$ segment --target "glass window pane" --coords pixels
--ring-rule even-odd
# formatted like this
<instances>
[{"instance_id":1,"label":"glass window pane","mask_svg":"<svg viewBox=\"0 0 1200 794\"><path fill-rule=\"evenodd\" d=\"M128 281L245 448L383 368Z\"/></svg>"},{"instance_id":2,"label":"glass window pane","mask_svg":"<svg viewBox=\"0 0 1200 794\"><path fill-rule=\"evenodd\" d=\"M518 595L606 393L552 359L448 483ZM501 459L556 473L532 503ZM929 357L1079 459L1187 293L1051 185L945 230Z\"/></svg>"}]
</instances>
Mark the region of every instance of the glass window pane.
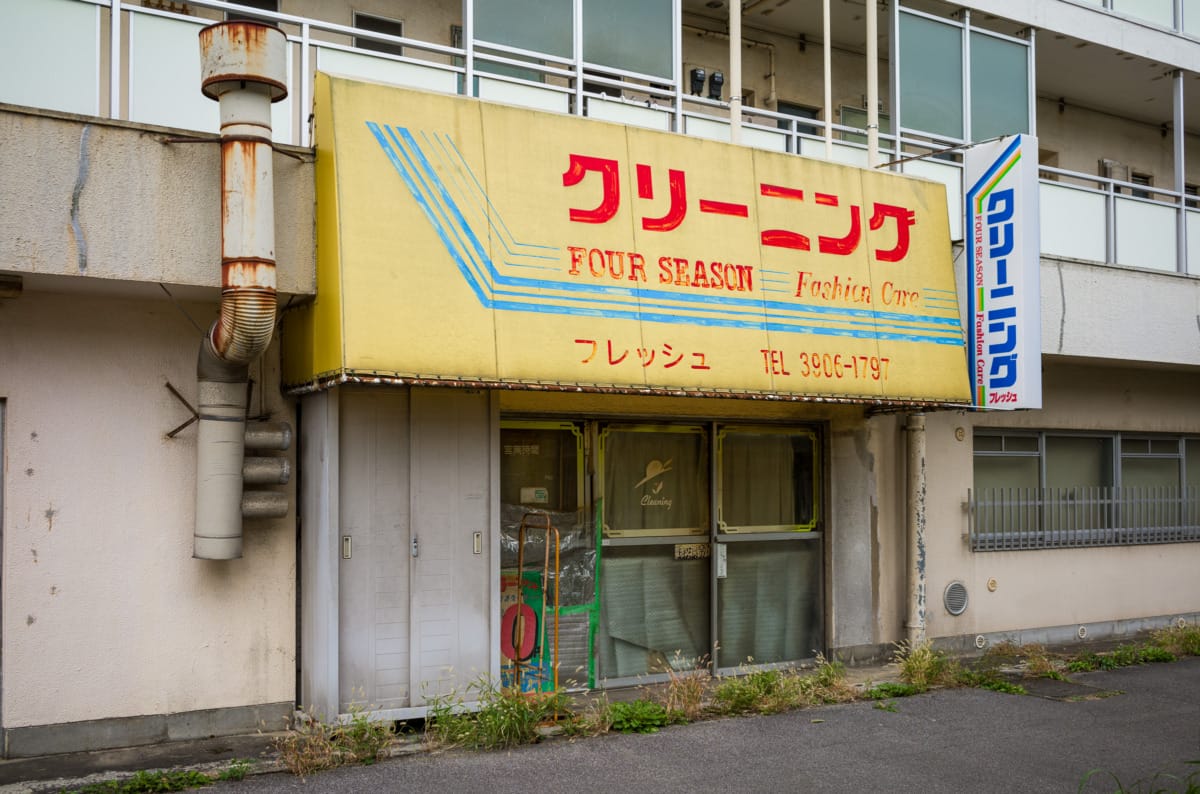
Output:
<instances>
[{"instance_id":1,"label":"glass window pane","mask_svg":"<svg viewBox=\"0 0 1200 794\"><path fill-rule=\"evenodd\" d=\"M1122 462L1122 484L1124 488L1151 489L1168 488L1176 492L1180 484L1179 460L1166 458L1124 458Z\"/></svg>"},{"instance_id":2,"label":"glass window pane","mask_svg":"<svg viewBox=\"0 0 1200 794\"><path fill-rule=\"evenodd\" d=\"M1190 488L1195 488L1200 489L1200 440L1192 439L1186 440L1186 449L1185 453L1186 457L1187 485Z\"/></svg>"},{"instance_id":3,"label":"glass window pane","mask_svg":"<svg viewBox=\"0 0 1200 794\"><path fill-rule=\"evenodd\" d=\"M707 436L703 428L665 429L628 429L608 428L602 435L604 490L603 515L604 530L607 535L661 535L708 534L709 494Z\"/></svg>"},{"instance_id":4,"label":"glass window pane","mask_svg":"<svg viewBox=\"0 0 1200 794\"><path fill-rule=\"evenodd\" d=\"M1121 508L1122 524L1127 528L1148 528L1176 526L1179 521L1179 511L1180 463L1178 459L1166 458L1127 458L1122 460L1122 480L1123 488Z\"/></svg>"},{"instance_id":5,"label":"glass window pane","mask_svg":"<svg viewBox=\"0 0 1200 794\"><path fill-rule=\"evenodd\" d=\"M595 530L590 511L580 505L581 481L579 467L581 436L573 427L506 427L501 430L500 491L501 495L501 569L507 572L515 570L518 560L520 525L528 518L523 557L525 572L541 571L546 561L546 535L543 514L548 514L552 527L559 532L559 595L563 606L589 604L593 600L595 577Z\"/></svg>"},{"instance_id":6,"label":"glass window pane","mask_svg":"<svg viewBox=\"0 0 1200 794\"><path fill-rule=\"evenodd\" d=\"M982 452L987 451L998 452L1002 450L1003 446L1003 439L999 436L976 435L974 439L974 448L975 452Z\"/></svg>"},{"instance_id":7,"label":"glass window pane","mask_svg":"<svg viewBox=\"0 0 1200 794\"><path fill-rule=\"evenodd\" d=\"M1200 0L1183 0L1183 31L1188 34L1195 36L1200 34Z\"/></svg>"},{"instance_id":8,"label":"glass window pane","mask_svg":"<svg viewBox=\"0 0 1200 794\"><path fill-rule=\"evenodd\" d=\"M1179 442L1175 439L1152 439L1149 441L1151 454L1177 455L1179 452Z\"/></svg>"},{"instance_id":9,"label":"glass window pane","mask_svg":"<svg viewBox=\"0 0 1200 794\"><path fill-rule=\"evenodd\" d=\"M977 141L1005 134L1027 133L1029 129L1028 110L1029 102L1028 48L1024 45L973 31L971 35L970 63L971 75L971 138ZM908 109L904 106L905 124L909 124Z\"/></svg>"},{"instance_id":10,"label":"glass window pane","mask_svg":"<svg viewBox=\"0 0 1200 794\"><path fill-rule=\"evenodd\" d=\"M815 439L812 435L743 431L723 431L721 437L721 456L718 464L721 472L720 513L722 531L814 528L816 514Z\"/></svg>"},{"instance_id":11,"label":"glass window pane","mask_svg":"<svg viewBox=\"0 0 1200 794\"><path fill-rule=\"evenodd\" d=\"M726 668L748 663L763 664L812 658L822 646L819 599L821 554L820 544L813 542L754 542L727 544L727 577L718 581L719 639L719 666Z\"/></svg>"},{"instance_id":12,"label":"glass window pane","mask_svg":"<svg viewBox=\"0 0 1200 794\"><path fill-rule=\"evenodd\" d=\"M1121 445L1121 452L1124 454L1147 454L1149 451L1149 441L1146 439L1126 438L1122 438Z\"/></svg>"},{"instance_id":13,"label":"glass window pane","mask_svg":"<svg viewBox=\"0 0 1200 794\"><path fill-rule=\"evenodd\" d=\"M487 0L474 3L475 39L568 58L572 56L572 0Z\"/></svg>"},{"instance_id":14,"label":"glass window pane","mask_svg":"<svg viewBox=\"0 0 1200 794\"><path fill-rule=\"evenodd\" d=\"M1173 0L1112 0L1112 10L1116 12L1148 21L1169 28L1173 28Z\"/></svg>"},{"instance_id":15,"label":"glass window pane","mask_svg":"<svg viewBox=\"0 0 1200 794\"><path fill-rule=\"evenodd\" d=\"M373 15L355 12L353 19L354 26L360 29L400 37L404 35L402 21ZM354 37L354 47L401 56L405 55L401 45L360 37Z\"/></svg>"},{"instance_id":16,"label":"glass window pane","mask_svg":"<svg viewBox=\"0 0 1200 794\"><path fill-rule=\"evenodd\" d=\"M68 0L44 0L34 3L4 3L4 22L0 27L0 102L92 115L99 112L98 88L100 25L100 7ZM197 81L193 73L192 86Z\"/></svg>"},{"instance_id":17,"label":"glass window pane","mask_svg":"<svg viewBox=\"0 0 1200 794\"><path fill-rule=\"evenodd\" d=\"M575 511L578 507L578 434L566 428L504 428L501 432L501 504L519 506L546 511Z\"/></svg>"},{"instance_id":18,"label":"glass window pane","mask_svg":"<svg viewBox=\"0 0 1200 794\"><path fill-rule=\"evenodd\" d=\"M709 636L710 559L675 560L673 543L667 545L604 547L601 569L601 614L597 640L600 678L622 678L650 673L694 669L711 651Z\"/></svg>"},{"instance_id":19,"label":"glass window pane","mask_svg":"<svg viewBox=\"0 0 1200 794\"><path fill-rule=\"evenodd\" d=\"M984 496L989 489L1035 489L1039 487L1038 457L976 456L974 462L974 489L977 495Z\"/></svg>"},{"instance_id":20,"label":"glass window pane","mask_svg":"<svg viewBox=\"0 0 1200 794\"><path fill-rule=\"evenodd\" d=\"M1112 458L1111 439L1102 438L1046 436L1046 487L1053 488L1107 487L1112 485Z\"/></svg>"},{"instance_id":21,"label":"glass window pane","mask_svg":"<svg viewBox=\"0 0 1200 794\"><path fill-rule=\"evenodd\" d=\"M583 0L583 57L586 62L671 79L675 60L672 51L672 0Z\"/></svg>"},{"instance_id":22,"label":"glass window pane","mask_svg":"<svg viewBox=\"0 0 1200 794\"><path fill-rule=\"evenodd\" d=\"M1038 437L1034 436L1023 436L1011 435L1004 437L1004 449L1008 452L1024 452L1037 453L1039 449Z\"/></svg>"},{"instance_id":23,"label":"glass window pane","mask_svg":"<svg viewBox=\"0 0 1200 794\"><path fill-rule=\"evenodd\" d=\"M1200 526L1200 440L1190 439L1185 442L1185 459L1188 513L1187 524L1191 526Z\"/></svg>"},{"instance_id":24,"label":"glass window pane","mask_svg":"<svg viewBox=\"0 0 1200 794\"><path fill-rule=\"evenodd\" d=\"M961 30L955 26L901 12L900 19L900 73L902 123L904 127L960 139L963 134Z\"/></svg>"}]
</instances>

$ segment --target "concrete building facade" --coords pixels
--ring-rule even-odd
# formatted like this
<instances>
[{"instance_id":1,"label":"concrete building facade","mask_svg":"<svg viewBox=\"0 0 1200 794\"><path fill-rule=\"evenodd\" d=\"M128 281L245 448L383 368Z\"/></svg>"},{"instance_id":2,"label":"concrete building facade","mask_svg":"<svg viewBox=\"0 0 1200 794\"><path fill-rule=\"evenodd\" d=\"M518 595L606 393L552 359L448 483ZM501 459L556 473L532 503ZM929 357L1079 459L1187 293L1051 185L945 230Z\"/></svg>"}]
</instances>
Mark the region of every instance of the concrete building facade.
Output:
<instances>
[{"instance_id":1,"label":"concrete building facade","mask_svg":"<svg viewBox=\"0 0 1200 794\"><path fill-rule=\"evenodd\" d=\"M0 719L8 758L235 732L283 722L300 706L332 716L363 705L390 719L421 716L428 698L488 677L533 687L558 686L615 686L701 664L729 673L746 665L884 658L897 641L926 639L965 652L1001 641L1084 642L1200 618L1200 204L1200 11L1187 2L886 2L871 43L864 5L833 1L826 36L820 4L746 2L734 21L725 2L438 2L348 4L19 0L0 25ZM962 335L967 293L963 150L1003 134L1036 135L1039 162L1041 409L974 410L965 372L924 351L893 393L782 379L804 345L764 356L729 381L697 359L687 379L646 361L682 336L717 361L734 336L728 326L673 324L692 304L645 315L660 293L638 292L641 336L633 345L584 315L504 314L496 291L483 337L455 297L465 286L429 270L425 253L440 246L437 197L401 179L420 148L401 134L441 107L487 119L478 129L437 122L469 166L502 175L505 162L538 161L511 141L563 127L585 156L630 141L625 199L650 201L631 166L648 162L662 200L667 166L685 171L694 191L709 169L731 186L744 164L759 185L782 183L790 167L824 185L928 194L912 234L945 223L922 266L958 281L942 305ZM240 559L194 559L199 344L217 315L221 291L223 196L217 103L202 95L198 33L205 25L248 15L284 31L287 97L272 105L274 241L280 321L270 347L249 365L245 417L292 426L284 516L245 519ZM490 246L536 213L479 204ZM647 365L631 374L580 370L591 349L611 362L624 351ZM342 122L354 96L378 98L376 116ZM683 242L714 250L731 238L684 228ZM545 166L556 190L568 190L566 156ZM547 555L545 520L559 532L558 566ZM538 369L551 356L574 357L575 371ZM552 210L589 210L594 192ZM862 255L888 248L866 233ZM672 493L671 519L652 513Z\"/></svg>"}]
</instances>

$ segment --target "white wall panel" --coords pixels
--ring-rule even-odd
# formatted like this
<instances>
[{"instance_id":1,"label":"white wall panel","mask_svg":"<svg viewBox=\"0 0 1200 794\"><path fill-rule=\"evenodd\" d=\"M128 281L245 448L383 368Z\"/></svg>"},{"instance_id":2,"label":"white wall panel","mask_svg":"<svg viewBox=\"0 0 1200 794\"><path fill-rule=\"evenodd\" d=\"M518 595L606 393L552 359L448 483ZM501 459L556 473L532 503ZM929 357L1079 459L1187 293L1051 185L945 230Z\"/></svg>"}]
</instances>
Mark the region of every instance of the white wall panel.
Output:
<instances>
[{"instance_id":1,"label":"white wall panel","mask_svg":"<svg viewBox=\"0 0 1200 794\"><path fill-rule=\"evenodd\" d=\"M130 13L129 18L129 119L134 121L212 133L220 132L219 103L202 95L200 88L200 66L199 31L212 20L181 20L140 13ZM272 139L278 143L292 143L292 113L293 103L292 58L294 46L289 43L287 51L288 97L272 105Z\"/></svg>"},{"instance_id":2,"label":"white wall panel","mask_svg":"<svg viewBox=\"0 0 1200 794\"><path fill-rule=\"evenodd\" d=\"M541 88L531 85L514 83L480 76L478 80L478 97L485 100L531 108L537 110L560 113L567 113L569 109L569 97L566 93L546 88Z\"/></svg>"},{"instance_id":3,"label":"white wall panel","mask_svg":"<svg viewBox=\"0 0 1200 794\"><path fill-rule=\"evenodd\" d=\"M665 131L669 131L671 127L671 111L659 109L624 102L593 97L588 97L587 102L587 114L590 118Z\"/></svg>"},{"instance_id":4,"label":"white wall panel","mask_svg":"<svg viewBox=\"0 0 1200 794\"><path fill-rule=\"evenodd\" d=\"M1175 231L1176 209L1133 199L1116 198L1116 262L1120 264L1175 272L1177 259Z\"/></svg>"},{"instance_id":5,"label":"white wall panel","mask_svg":"<svg viewBox=\"0 0 1200 794\"><path fill-rule=\"evenodd\" d=\"M1192 275L1200 275L1200 211L1190 211L1186 213L1187 262L1187 272Z\"/></svg>"},{"instance_id":6,"label":"white wall panel","mask_svg":"<svg viewBox=\"0 0 1200 794\"><path fill-rule=\"evenodd\" d=\"M0 102L44 108L88 115L99 115L99 63L100 6L70 0L39 0L35 2L5 2L0 10Z\"/></svg>"},{"instance_id":7,"label":"white wall panel","mask_svg":"<svg viewBox=\"0 0 1200 794\"><path fill-rule=\"evenodd\" d=\"M451 71L326 47L320 47L317 51L317 70L359 79L453 94L458 92L458 74Z\"/></svg>"},{"instance_id":8,"label":"white wall panel","mask_svg":"<svg viewBox=\"0 0 1200 794\"><path fill-rule=\"evenodd\" d=\"M1081 190L1062 185L1042 182L1039 187L1041 248L1042 256L1057 256L1103 262L1106 257L1105 197L1100 194Z\"/></svg>"}]
</instances>

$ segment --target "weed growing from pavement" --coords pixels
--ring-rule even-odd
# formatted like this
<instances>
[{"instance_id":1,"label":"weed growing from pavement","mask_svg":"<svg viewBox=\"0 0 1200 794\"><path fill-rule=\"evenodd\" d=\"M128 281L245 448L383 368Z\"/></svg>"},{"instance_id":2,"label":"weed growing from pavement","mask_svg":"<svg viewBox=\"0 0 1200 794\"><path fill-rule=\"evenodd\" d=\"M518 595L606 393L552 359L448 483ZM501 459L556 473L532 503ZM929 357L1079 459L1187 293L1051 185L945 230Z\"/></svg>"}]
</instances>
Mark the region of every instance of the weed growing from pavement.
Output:
<instances>
[{"instance_id":1,"label":"weed growing from pavement","mask_svg":"<svg viewBox=\"0 0 1200 794\"><path fill-rule=\"evenodd\" d=\"M243 780L253 764L252 760L244 759L233 759L227 768L218 773L216 779L222 781L239 781Z\"/></svg>"},{"instance_id":2,"label":"weed growing from pavement","mask_svg":"<svg viewBox=\"0 0 1200 794\"><path fill-rule=\"evenodd\" d=\"M913 686L917 692L924 692L935 686L948 686L958 683L961 669L944 651L935 648L926 640L916 645L905 642L897 643L893 661L899 666L901 680Z\"/></svg>"},{"instance_id":3,"label":"weed growing from pavement","mask_svg":"<svg viewBox=\"0 0 1200 794\"><path fill-rule=\"evenodd\" d=\"M650 700L638 699L632 701L616 702L609 704L609 712L611 729L625 733L653 733L666 726L682 719L676 719L660 703Z\"/></svg>"},{"instance_id":4,"label":"weed growing from pavement","mask_svg":"<svg viewBox=\"0 0 1200 794\"><path fill-rule=\"evenodd\" d=\"M1114 773L1100 769L1092 769L1082 779L1078 788L1079 794L1094 791L1092 781L1099 776L1098 783L1103 786L1102 791L1117 794L1200 794L1200 768L1182 776L1160 772L1147 779L1140 779L1127 786ZM1191 765L1200 766L1200 759L1187 762ZM1109 788L1115 784L1115 789Z\"/></svg>"},{"instance_id":5,"label":"weed growing from pavement","mask_svg":"<svg viewBox=\"0 0 1200 794\"><path fill-rule=\"evenodd\" d=\"M742 675L720 678L714 689L711 708L716 714L740 714L749 713L772 714L808 706L846 702L856 699L859 693L857 689L845 681L845 666L840 662L827 660L818 654L816 667L810 673L792 668L749 670L744 667Z\"/></svg>"},{"instance_id":6,"label":"weed growing from pavement","mask_svg":"<svg viewBox=\"0 0 1200 794\"><path fill-rule=\"evenodd\" d=\"M1000 643L972 662L957 661L929 642L897 644L893 659L902 680L858 687L847 683L843 664L818 656L815 669L753 667L752 658L733 676L714 676L706 659L689 662L678 657L669 669L666 684L644 687L645 694L636 701L611 703L603 692L597 697L575 696L573 702L562 693L521 693L484 678L469 687L470 701L455 693L429 697L424 739L429 746L501 749L540 741L549 725L574 738L616 731L649 733L670 725L716 716L777 713L817 705L871 699L879 711L898 711L894 699L919 694L936 687L972 687L1012 694L1027 694L1019 678L1067 679L1065 673L1169 661L1183 655L1200 655L1200 627L1182 625L1154 632L1149 643L1124 645L1106 653L1085 652L1074 656L1049 652L1041 645ZM391 723L373 723L363 711L344 724L330 725L310 716L276 744L286 766L298 775L354 761L367 764L380 757L394 736ZM1190 778L1188 793L1200 794L1200 784ZM1085 696L1091 698L1120 694L1114 691Z\"/></svg>"},{"instance_id":7,"label":"weed growing from pavement","mask_svg":"<svg viewBox=\"0 0 1200 794\"><path fill-rule=\"evenodd\" d=\"M457 693L428 697L428 715L426 719L426 741L434 746L462 746L480 749L505 749L535 742L539 739L538 727L568 715L567 698L563 693L537 692L524 692L500 686L483 677L468 690L476 693L477 708L468 708L463 697Z\"/></svg>"},{"instance_id":8,"label":"weed growing from pavement","mask_svg":"<svg viewBox=\"0 0 1200 794\"><path fill-rule=\"evenodd\" d=\"M145 792L173 792L211 785L214 781L209 775L193 770L141 770L126 780L98 782L76 790L71 794L141 794Z\"/></svg>"},{"instance_id":9,"label":"weed growing from pavement","mask_svg":"<svg viewBox=\"0 0 1200 794\"><path fill-rule=\"evenodd\" d=\"M702 716L704 709L704 698L712 677L709 667L709 657L703 657L690 666L683 659L681 653L677 651L668 672L669 679L665 687L660 690L657 699L669 714L676 715L683 721L694 721Z\"/></svg>"},{"instance_id":10,"label":"weed growing from pavement","mask_svg":"<svg viewBox=\"0 0 1200 794\"><path fill-rule=\"evenodd\" d=\"M1200 656L1200 626L1183 624L1174 626L1153 632L1151 636L1153 644L1177 656Z\"/></svg>"},{"instance_id":11,"label":"weed growing from pavement","mask_svg":"<svg viewBox=\"0 0 1200 794\"><path fill-rule=\"evenodd\" d=\"M349 719L344 722L328 723L312 710L306 711L296 722L294 728L277 738L274 745L284 766L294 774L301 776L347 764L371 764L382 758L395 735L395 726L393 722L372 719L370 711L360 706L350 708Z\"/></svg>"},{"instance_id":12,"label":"weed growing from pavement","mask_svg":"<svg viewBox=\"0 0 1200 794\"><path fill-rule=\"evenodd\" d=\"M883 682L869 687L864 693L867 698L875 700L883 700L893 698L910 696L920 693L918 689L911 684L900 682Z\"/></svg>"}]
</instances>

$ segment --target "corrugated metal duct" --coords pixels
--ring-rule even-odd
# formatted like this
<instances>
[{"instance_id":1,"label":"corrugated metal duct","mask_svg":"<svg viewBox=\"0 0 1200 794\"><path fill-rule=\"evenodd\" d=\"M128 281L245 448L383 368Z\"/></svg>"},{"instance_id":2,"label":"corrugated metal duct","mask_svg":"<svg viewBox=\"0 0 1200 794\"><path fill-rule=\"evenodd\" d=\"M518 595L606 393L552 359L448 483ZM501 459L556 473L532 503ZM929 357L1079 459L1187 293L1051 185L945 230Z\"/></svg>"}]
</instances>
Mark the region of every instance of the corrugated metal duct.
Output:
<instances>
[{"instance_id":1,"label":"corrugated metal duct","mask_svg":"<svg viewBox=\"0 0 1200 794\"><path fill-rule=\"evenodd\" d=\"M201 343L198 365L199 417L194 557L204 559L234 559L242 556L244 434L249 364L263 354L271 340L276 318L276 283L274 253L273 178L271 135L271 103L286 97L286 37L279 29L259 23L235 21L211 25L200 31L202 92L220 103L221 143L222 292L219 316Z\"/></svg>"}]
</instances>

